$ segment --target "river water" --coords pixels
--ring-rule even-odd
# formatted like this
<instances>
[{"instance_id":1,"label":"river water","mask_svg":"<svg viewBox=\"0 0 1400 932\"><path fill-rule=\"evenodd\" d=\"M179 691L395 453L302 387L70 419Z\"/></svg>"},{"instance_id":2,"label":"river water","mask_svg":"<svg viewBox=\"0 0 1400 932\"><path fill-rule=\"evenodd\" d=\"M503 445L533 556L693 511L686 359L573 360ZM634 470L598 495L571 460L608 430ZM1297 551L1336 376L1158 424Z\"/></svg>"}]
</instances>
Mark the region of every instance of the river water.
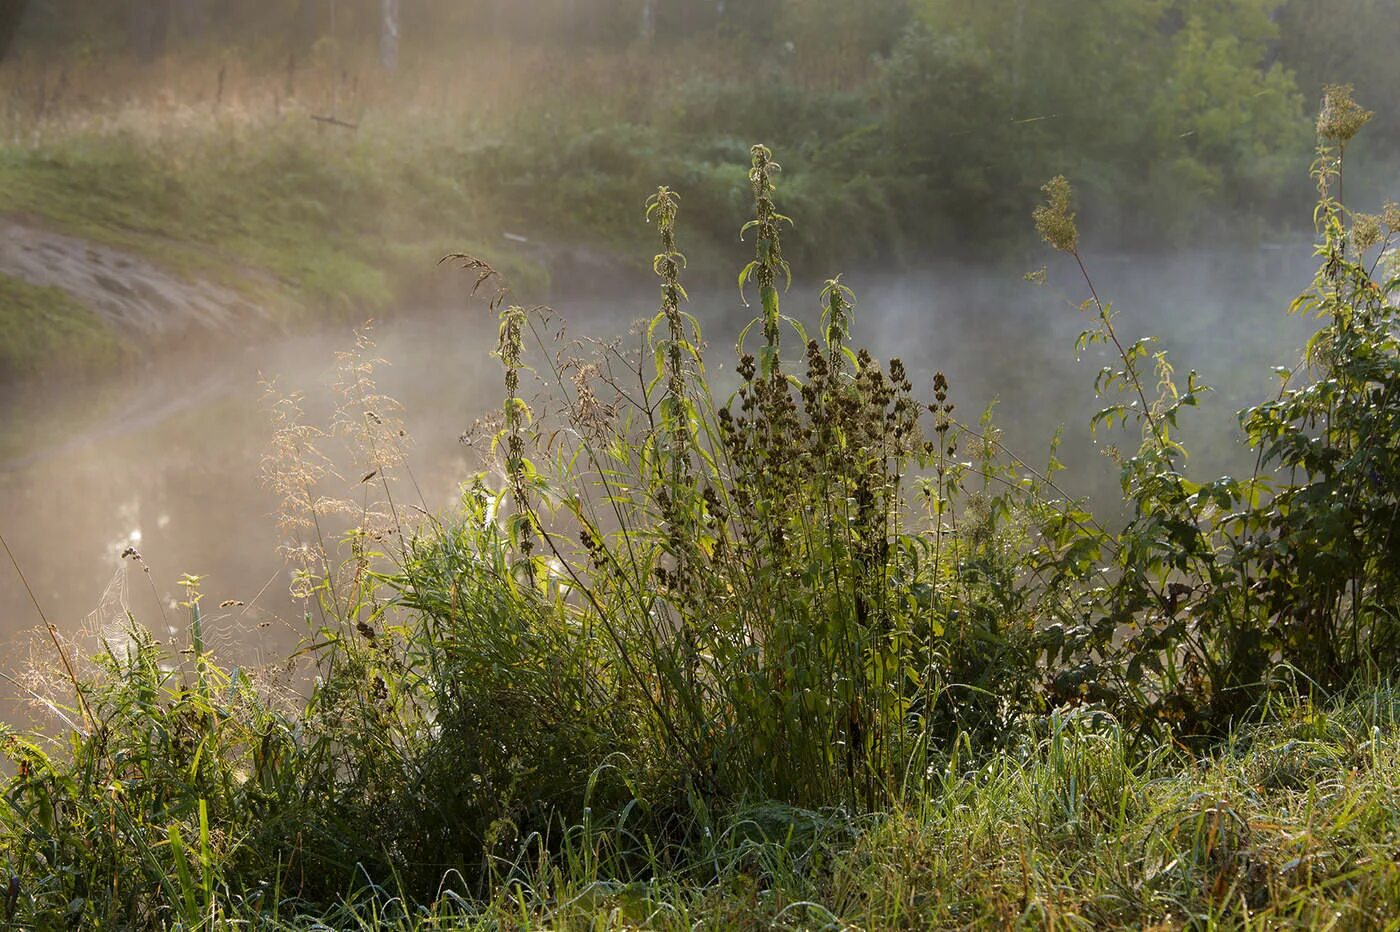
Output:
<instances>
[{"instance_id":1,"label":"river water","mask_svg":"<svg viewBox=\"0 0 1400 932\"><path fill-rule=\"evenodd\" d=\"M10 398L0 410L0 528L35 598L0 552L0 671L13 672L46 647L33 636L40 614L71 636L124 623L125 611L163 637L183 638L181 573L202 575L210 643L242 663L279 658L305 631L278 548L277 497L261 483L259 466L273 435L263 383L274 378L280 392L303 391L309 421L326 422L338 351L353 345L351 326L331 326L311 335L259 339L175 353L109 382L66 390L49 386ZM949 265L913 274L850 276L859 296L857 338L882 356L901 355L921 392L937 368L947 373L959 414L969 420L995 396L1007 444L1038 465L1057 426L1065 424L1067 480L1073 491L1112 498L1115 472L1083 428L1096 406L1091 385L1103 359L1093 353L1077 359L1074 338L1090 321L1077 310L1084 285L1061 268L1041 287L1024 283L1016 270ZM1218 389L1196 422L1193 470L1209 477L1253 463L1230 429L1236 411L1277 387L1270 366L1294 364L1311 324L1283 313L1314 270L1308 248L1253 251L1248 258L1203 253L1164 258L1123 257L1099 264L1099 291L1123 308L1119 326L1125 337L1161 333L1182 375L1193 365ZM402 311L375 330L382 388L402 403L418 503L432 513L449 513L478 462L458 437L499 400L494 321L483 306ZM574 336L626 335L630 322L648 313L655 291L641 287L624 297L557 303ZM748 314L735 293L717 291L691 306L706 328L710 366L722 381L731 370L733 339ZM801 286L787 296L785 311L814 321L817 288ZM130 547L142 554L142 564L121 556Z\"/></svg>"}]
</instances>

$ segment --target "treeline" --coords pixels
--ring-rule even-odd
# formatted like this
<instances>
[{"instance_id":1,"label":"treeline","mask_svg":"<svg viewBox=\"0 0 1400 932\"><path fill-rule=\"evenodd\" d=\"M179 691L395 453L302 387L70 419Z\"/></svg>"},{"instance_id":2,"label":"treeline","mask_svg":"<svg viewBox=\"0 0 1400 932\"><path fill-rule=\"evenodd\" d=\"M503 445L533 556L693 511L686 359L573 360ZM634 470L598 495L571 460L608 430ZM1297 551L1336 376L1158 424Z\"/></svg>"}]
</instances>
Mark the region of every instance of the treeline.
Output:
<instances>
[{"instance_id":1,"label":"treeline","mask_svg":"<svg viewBox=\"0 0 1400 932\"><path fill-rule=\"evenodd\" d=\"M440 85L482 60L473 49L547 50L548 66L532 77L524 112L499 142L508 158L466 143L457 164L526 199L572 205L570 214L622 234L632 223L614 207L626 192L667 180L687 183L692 216L711 217L727 243L736 189L721 168L733 163L736 139L766 139L787 154L789 176L808 216L845 225L853 237L845 253L878 257L918 243L923 251L1022 235L1014 222L1045 176L1061 172L1077 180L1087 207L1125 239L1153 243L1216 233L1270 232L1311 195L1290 170L1309 150L1304 118L1324 83L1352 83L1378 114L1371 131L1383 153L1400 141L1400 20L1387 0L783 0L7 0L11 10L22 8L14 50L45 63L115 55L147 59L235 49L243 62L276 70L329 46L339 69L357 49L356 69L375 56L388 68L423 69L422 87ZM563 70L572 60L617 54L615 87L581 83Z\"/></svg>"},{"instance_id":2,"label":"treeline","mask_svg":"<svg viewBox=\"0 0 1400 932\"><path fill-rule=\"evenodd\" d=\"M1305 73L1346 58L1364 83L1394 79L1400 71L1389 52L1400 32L1392 3L1383 0L991 0L973 4L955 0L707 0L0 0L0 21L21 24L21 37L44 46L85 45L157 54L187 41L215 41L257 45L310 44L337 31L344 38L376 39L387 15L401 19L405 42L422 46L508 38L519 42L568 40L573 45L624 45L640 40L680 41L714 35L791 42L798 52L838 53L838 57L887 53L910 24L921 22L940 32L956 31L974 23L997 34L999 51L1018 59L1036 39L1048 40L1070 33L1122 51L1141 26L1165 39L1197 20L1248 43L1265 41L1271 57ZM1070 48L1058 48L1062 61L1073 61Z\"/></svg>"},{"instance_id":3,"label":"treeline","mask_svg":"<svg viewBox=\"0 0 1400 932\"><path fill-rule=\"evenodd\" d=\"M1390 0L933 0L518 0L0 0L0 23L18 24L16 47L49 54L127 52L150 59L179 49L232 45L278 57L331 38L343 45L375 45L390 31L409 59L485 42L565 43L570 50L713 40L751 49L767 65L809 86L850 87L873 79L880 60L907 68L909 55L934 57L910 76L929 79L924 93L944 97L951 108L971 93L987 100L989 118L1059 121L1066 135L1105 134L1101 111L1112 108L1132 125L1152 121L1165 132L1196 133L1190 152L1274 143L1280 121L1293 122L1298 110L1264 113L1292 83L1312 95L1322 82L1352 82L1382 115L1396 110L1400 95L1400 60L1390 52L1400 41L1400 21ZM1262 139L1230 139L1225 123L1256 121L1263 115ZM1179 116L1188 110L1218 111L1201 125L1180 125ZM1110 133L1137 152L1142 139L1114 128ZM1395 126L1378 125L1378 134L1394 137ZM962 120L948 132L967 132Z\"/></svg>"},{"instance_id":4,"label":"treeline","mask_svg":"<svg viewBox=\"0 0 1400 932\"><path fill-rule=\"evenodd\" d=\"M30 39L47 45L84 44L127 49L143 55L158 55L179 42L210 40L276 47L305 45L333 35L341 39L376 40L386 21L398 20L409 44L436 46L445 35L457 42L506 39L519 42L567 40L574 45L617 46L639 41L674 41L710 35L772 38L785 28L832 18L883 24L881 42L887 46L910 16L906 0L877 0L848 11L853 5L823 0L515 0L137 0L6 0L7 5L21 11Z\"/></svg>"},{"instance_id":5,"label":"treeline","mask_svg":"<svg viewBox=\"0 0 1400 932\"><path fill-rule=\"evenodd\" d=\"M576 141L547 126L535 138L520 174L520 193L555 190L571 204L587 203L598 186L598 213L638 181L685 180L693 212L721 217L735 193L724 185L704 189L733 154L726 142L737 135L768 140L785 153L791 192L820 231L835 222L849 233L845 248L867 257L975 248L1022 237L1016 223L1044 177L1060 172L1078 181L1086 209L1117 242L1148 246L1201 236L1274 236L1312 195L1290 168L1308 157L1307 119L1323 83L1356 83L1358 95L1378 102L1374 135L1395 141L1400 62L1388 52L1400 21L1382 0L1113 0L877 0L859 5L831 0L786 0L749 7L714 27L740 37L725 50L748 55L742 75L685 72L678 91L636 107ZM690 152L686 165L671 165L668 153ZM817 237L794 248L821 248ZM637 165L636 178L616 170Z\"/></svg>"}]
</instances>

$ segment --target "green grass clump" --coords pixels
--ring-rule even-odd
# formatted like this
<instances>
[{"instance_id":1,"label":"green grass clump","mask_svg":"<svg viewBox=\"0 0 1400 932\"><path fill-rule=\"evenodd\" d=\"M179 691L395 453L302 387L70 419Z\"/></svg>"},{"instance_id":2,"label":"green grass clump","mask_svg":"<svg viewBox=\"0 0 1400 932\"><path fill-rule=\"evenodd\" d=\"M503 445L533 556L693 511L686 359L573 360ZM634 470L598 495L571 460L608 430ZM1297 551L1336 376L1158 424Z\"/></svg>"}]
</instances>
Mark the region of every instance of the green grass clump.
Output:
<instances>
[{"instance_id":1,"label":"green grass clump","mask_svg":"<svg viewBox=\"0 0 1400 932\"><path fill-rule=\"evenodd\" d=\"M35 286L10 276L0 275L0 332L5 336L0 342L0 383L17 381L57 370L80 372L109 367L131 358L131 348L92 312L60 288Z\"/></svg>"},{"instance_id":2,"label":"green grass clump","mask_svg":"<svg viewBox=\"0 0 1400 932\"><path fill-rule=\"evenodd\" d=\"M181 673L160 670L172 660L147 642L125 657L108 655L104 681L89 684L88 701L102 731L74 740L72 764L51 759L32 743L12 736L7 743L20 775L9 782L0 854L16 879L5 915L26 925L141 923L149 927L221 928L244 922L271 929L616 928L942 928L1018 924L1046 928L1176 926L1383 926L1400 918L1400 875L1390 854L1400 837L1392 796L1400 787L1400 699L1391 687L1370 688L1318 706L1294 699L1272 709L1265 723L1243 724L1207 757L1163 747L1144 753L1117 723L1088 714L1058 714L1020 728L1014 745L990 757L954 747L933 766L925 793L871 815L753 800L714 806L696 797L672 809L665 833L646 833L639 801L608 817L592 810L541 835L511 836L485 868L493 880L473 895L447 887L420 899L376 866L304 862L323 831L371 831L365 823L331 821L336 809L307 783L329 752L242 674L204 662ZM375 838L388 849L405 836L401 828Z\"/></svg>"}]
</instances>

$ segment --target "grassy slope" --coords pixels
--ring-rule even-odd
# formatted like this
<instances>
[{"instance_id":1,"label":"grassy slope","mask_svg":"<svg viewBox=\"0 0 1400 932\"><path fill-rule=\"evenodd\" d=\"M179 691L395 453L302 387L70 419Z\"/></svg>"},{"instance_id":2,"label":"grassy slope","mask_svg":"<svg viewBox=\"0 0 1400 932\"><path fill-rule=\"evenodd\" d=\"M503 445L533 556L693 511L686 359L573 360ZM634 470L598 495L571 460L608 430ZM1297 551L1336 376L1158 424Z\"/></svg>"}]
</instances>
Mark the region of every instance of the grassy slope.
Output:
<instances>
[{"instance_id":1,"label":"grassy slope","mask_svg":"<svg viewBox=\"0 0 1400 932\"><path fill-rule=\"evenodd\" d=\"M424 138L430 127L371 125L354 134L289 119L261 124L211 122L144 133L98 131L67 134L36 146L0 148L0 211L35 217L64 231L144 255L179 274L229 284L274 307L288 323L309 316L353 318L390 311L396 299L431 285L436 258L456 250L488 252L518 281L537 287L543 277L537 266L512 256L457 172L447 139ZM35 316L11 296L12 287L0 296L0 311L13 326L4 348L21 374L60 361L57 348L71 333L37 328ZM98 331L93 337L111 345L116 336ZM85 354L81 359L95 364L107 359Z\"/></svg>"},{"instance_id":2,"label":"grassy slope","mask_svg":"<svg viewBox=\"0 0 1400 932\"><path fill-rule=\"evenodd\" d=\"M465 905L448 897L405 917L399 905L361 889L330 913L285 903L272 928L307 928L322 920L338 928L895 928L1232 928L1299 927L1382 928L1400 922L1400 867L1392 857L1400 838L1400 813L1392 803L1400 786L1400 693L1383 689L1325 708L1291 705L1271 724L1246 728L1210 756L1195 759L1163 748L1140 754L1117 728L1068 719L1055 719L1048 733L977 765L950 760L939 790L903 809L862 820L772 806L743 807L714 819L687 851L690 866L619 873L608 853L614 838L606 828L574 829L561 857L550 865L522 856L523 876L489 903Z\"/></svg>"}]
</instances>

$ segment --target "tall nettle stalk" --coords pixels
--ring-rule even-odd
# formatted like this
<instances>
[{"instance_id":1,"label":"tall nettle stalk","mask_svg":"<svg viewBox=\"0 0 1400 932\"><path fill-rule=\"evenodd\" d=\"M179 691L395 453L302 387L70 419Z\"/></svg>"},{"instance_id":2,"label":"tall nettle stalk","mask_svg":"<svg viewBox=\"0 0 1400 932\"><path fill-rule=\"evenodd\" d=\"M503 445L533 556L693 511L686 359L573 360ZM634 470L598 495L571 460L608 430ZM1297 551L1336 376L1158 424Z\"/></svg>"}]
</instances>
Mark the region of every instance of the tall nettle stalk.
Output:
<instances>
[{"instance_id":1,"label":"tall nettle stalk","mask_svg":"<svg viewBox=\"0 0 1400 932\"><path fill-rule=\"evenodd\" d=\"M695 435L692 424L697 412L691 389L692 376L702 368L699 328L694 318L682 311L681 304L689 298L679 279L686 262L676 244L676 220L679 210L679 195L664 185L647 201L647 219L657 224L661 250L654 256L653 269L660 280L661 306L648 327L648 344L655 361L654 385L664 383L658 448L656 496L665 529L665 548L675 561L674 583L685 588L691 582L692 554L688 554L688 542L693 541L700 498L693 478L692 457ZM656 331L664 326L664 339L655 340Z\"/></svg>"},{"instance_id":2,"label":"tall nettle stalk","mask_svg":"<svg viewBox=\"0 0 1400 932\"><path fill-rule=\"evenodd\" d=\"M527 312L520 306L512 305L501 312L496 354L504 369L505 398L502 406L503 426L494 443L505 445L505 468L514 510L509 523L511 537L517 544L528 577L533 578L532 557L535 541L535 513L531 505L529 494L531 466L525 455L525 433L530 424L532 417L528 404L520 396L520 372L523 367L523 332L527 322Z\"/></svg>"},{"instance_id":3,"label":"tall nettle stalk","mask_svg":"<svg viewBox=\"0 0 1400 932\"><path fill-rule=\"evenodd\" d=\"M686 259L676 248L675 223L679 208L679 195L663 185L648 202L646 215L657 223L661 249L654 258L653 269L661 281L662 302L658 315L652 320L651 331L664 322L666 329L666 341L652 345L658 360L657 378L665 380L666 390L662 405L663 425L668 441L667 456L674 485L689 477L690 419L687 385L686 351L695 352L687 333L680 303L688 297L678 277Z\"/></svg>"},{"instance_id":4,"label":"tall nettle stalk","mask_svg":"<svg viewBox=\"0 0 1400 932\"><path fill-rule=\"evenodd\" d=\"M789 218L777 212L773 199L776 188L773 177L782 170L768 148L760 144L751 147L752 161L749 177L757 215L744 226L741 233L756 230L755 258L741 272L739 279L741 290L751 278L759 287L764 344L760 354L760 372L765 376L775 375L780 369L779 357L781 317L779 295L776 285L777 275L781 272L790 286L792 272L781 251L780 223L790 222Z\"/></svg>"}]
</instances>

